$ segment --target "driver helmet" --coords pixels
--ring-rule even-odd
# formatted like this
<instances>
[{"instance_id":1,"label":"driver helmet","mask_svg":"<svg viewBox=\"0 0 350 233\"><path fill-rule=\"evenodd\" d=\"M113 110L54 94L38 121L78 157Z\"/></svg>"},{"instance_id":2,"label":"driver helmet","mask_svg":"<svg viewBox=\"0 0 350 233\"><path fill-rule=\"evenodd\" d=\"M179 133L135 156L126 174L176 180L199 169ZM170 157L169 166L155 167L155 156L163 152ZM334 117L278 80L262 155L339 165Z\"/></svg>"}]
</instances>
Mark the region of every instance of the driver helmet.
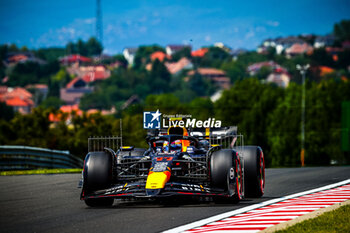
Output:
<instances>
[{"instance_id":1,"label":"driver helmet","mask_svg":"<svg viewBox=\"0 0 350 233\"><path fill-rule=\"evenodd\" d=\"M168 141L164 141L163 144L163 151L165 152L169 151L169 142Z\"/></svg>"},{"instance_id":2,"label":"driver helmet","mask_svg":"<svg viewBox=\"0 0 350 233\"><path fill-rule=\"evenodd\" d=\"M176 140L172 142L170 146L170 150L173 151L181 151L182 147L182 141L180 140Z\"/></svg>"}]
</instances>

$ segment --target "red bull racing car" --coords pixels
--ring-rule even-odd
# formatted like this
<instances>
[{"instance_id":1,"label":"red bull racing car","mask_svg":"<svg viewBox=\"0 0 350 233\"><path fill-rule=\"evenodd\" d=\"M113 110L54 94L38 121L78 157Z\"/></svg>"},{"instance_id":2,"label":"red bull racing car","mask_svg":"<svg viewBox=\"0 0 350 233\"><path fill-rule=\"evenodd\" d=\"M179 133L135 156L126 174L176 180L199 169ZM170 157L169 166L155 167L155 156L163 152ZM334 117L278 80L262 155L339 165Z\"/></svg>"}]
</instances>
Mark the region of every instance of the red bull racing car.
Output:
<instances>
[{"instance_id":1,"label":"red bull racing car","mask_svg":"<svg viewBox=\"0 0 350 233\"><path fill-rule=\"evenodd\" d=\"M254 197L260 197L264 194L265 176L264 154L260 146L243 146L243 137L237 134L237 127L225 127L221 128L188 130L181 127L171 127L167 131L155 130L149 133L146 139L149 146L147 149L135 148L131 146L121 147L116 151L109 147L105 146L99 151L90 151L86 156L83 170L81 199L89 206L109 206L113 204L114 199L137 198L159 199L175 196L187 196L210 197L214 200L224 200L228 202L237 203L245 196Z\"/></svg>"}]
</instances>

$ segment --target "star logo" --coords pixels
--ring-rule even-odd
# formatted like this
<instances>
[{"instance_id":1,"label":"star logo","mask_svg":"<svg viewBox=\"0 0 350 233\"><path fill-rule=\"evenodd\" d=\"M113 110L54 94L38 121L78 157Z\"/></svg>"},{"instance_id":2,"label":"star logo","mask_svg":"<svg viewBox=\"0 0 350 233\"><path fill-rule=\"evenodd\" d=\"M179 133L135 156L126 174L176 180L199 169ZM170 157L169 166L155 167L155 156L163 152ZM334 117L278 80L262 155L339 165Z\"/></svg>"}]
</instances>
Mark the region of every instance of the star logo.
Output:
<instances>
[{"instance_id":1,"label":"star logo","mask_svg":"<svg viewBox=\"0 0 350 233\"><path fill-rule=\"evenodd\" d=\"M161 113L159 113L159 108L155 113L151 113L151 114L153 117L151 121L152 122L157 119L159 119L157 118L161 116Z\"/></svg>"},{"instance_id":2,"label":"star logo","mask_svg":"<svg viewBox=\"0 0 350 233\"><path fill-rule=\"evenodd\" d=\"M144 129L160 129L161 122L160 118L161 114L158 109L156 112L144 112L143 119Z\"/></svg>"}]
</instances>

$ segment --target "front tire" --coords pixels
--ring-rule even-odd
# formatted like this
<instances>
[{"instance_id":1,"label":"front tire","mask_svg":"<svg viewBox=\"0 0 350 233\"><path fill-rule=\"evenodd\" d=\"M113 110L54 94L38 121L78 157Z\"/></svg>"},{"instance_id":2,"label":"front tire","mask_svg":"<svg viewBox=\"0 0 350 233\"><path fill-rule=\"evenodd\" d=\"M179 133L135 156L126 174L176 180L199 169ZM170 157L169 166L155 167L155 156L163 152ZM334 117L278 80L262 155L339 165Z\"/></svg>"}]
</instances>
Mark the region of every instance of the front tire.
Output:
<instances>
[{"instance_id":1,"label":"front tire","mask_svg":"<svg viewBox=\"0 0 350 233\"><path fill-rule=\"evenodd\" d=\"M83 192L87 195L95 191L108 188L111 186L113 177L112 176L113 162L113 158L111 154L104 152L89 152L85 159L83 177L84 175L84 179ZM86 205L93 207L100 206L110 206L113 204L114 198L86 198L85 201Z\"/></svg>"},{"instance_id":2,"label":"front tire","mask_svg":"<svg viewBox=\"0 0 350 233\"><path fill-rule=\"evenodd\" d=\"M243 184L242 169L240 160L235 151L226 149L213 152L210 163L211 181L211 185L214 187L224 189L228 194L229 198L224 198L219 196L214 199L216 202L223 203L221 202L238 203L242 198Z\"/></svg>"}]
</instances>

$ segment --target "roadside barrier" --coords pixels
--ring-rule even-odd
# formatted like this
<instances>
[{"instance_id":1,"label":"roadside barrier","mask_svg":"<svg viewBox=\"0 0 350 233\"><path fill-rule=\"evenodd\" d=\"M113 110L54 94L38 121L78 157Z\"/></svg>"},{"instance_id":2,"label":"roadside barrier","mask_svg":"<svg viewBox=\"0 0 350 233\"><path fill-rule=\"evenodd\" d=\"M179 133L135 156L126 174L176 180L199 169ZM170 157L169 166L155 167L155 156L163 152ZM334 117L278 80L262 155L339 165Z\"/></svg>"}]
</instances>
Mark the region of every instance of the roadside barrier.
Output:
<instances>
[{"instance_id":1,"label":"roadside barrier","mask_svg":"<svg viewBox=\"0 0 350 233\"><path fill-rule=\"evenodd\" d=\"M69 151L53 150L41 148L25 146L15 146L5 145L0 147L0 171L15 170L23 170L43 168L83 168L83 160L69 153Z\"/></svg>"}]
</instances>

